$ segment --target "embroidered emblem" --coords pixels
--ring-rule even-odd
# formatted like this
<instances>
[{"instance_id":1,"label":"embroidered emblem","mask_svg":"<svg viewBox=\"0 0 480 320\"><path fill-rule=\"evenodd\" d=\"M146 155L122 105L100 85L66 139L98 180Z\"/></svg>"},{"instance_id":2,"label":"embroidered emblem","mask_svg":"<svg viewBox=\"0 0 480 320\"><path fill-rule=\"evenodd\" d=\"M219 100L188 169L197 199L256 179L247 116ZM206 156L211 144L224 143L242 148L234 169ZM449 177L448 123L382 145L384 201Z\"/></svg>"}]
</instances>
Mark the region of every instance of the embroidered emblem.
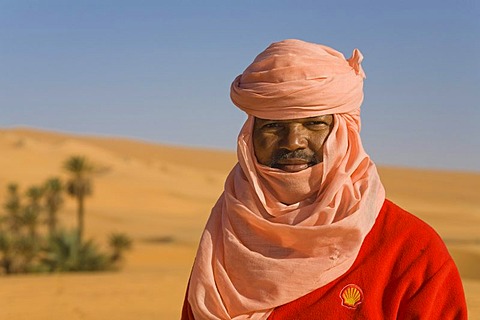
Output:
<instances>
[{"instance_id":1,"label":"embroidered emblem","mask_svg":"<svg viewBox=\"0 0 480 320\"><path fill-rule=\"evenodd\" d=\"M363 293L360 287L354 284L348 284L342 289L340 293L340 297L342 300L342 305L348 308L355 309L363 300Z\"/></svg>"}]
</instances>

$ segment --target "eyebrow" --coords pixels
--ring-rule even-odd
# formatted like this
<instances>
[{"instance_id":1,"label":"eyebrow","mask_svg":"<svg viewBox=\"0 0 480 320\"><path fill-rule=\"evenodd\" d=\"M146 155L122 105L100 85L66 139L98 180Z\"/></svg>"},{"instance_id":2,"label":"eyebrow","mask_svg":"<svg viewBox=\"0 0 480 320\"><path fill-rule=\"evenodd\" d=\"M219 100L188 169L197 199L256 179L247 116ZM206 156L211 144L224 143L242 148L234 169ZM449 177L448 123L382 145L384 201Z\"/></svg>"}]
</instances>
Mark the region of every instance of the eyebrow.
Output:
<instances>
[{"instance_id":1,"label":"eyebrow","mask_svg":"<svg viewBox=\"0 0 480 320\"><path fill-rule=\"evenodd\" d=\"M319 119L324 119L329 117L330 116L332 115L328 114L326 115L322 115L310 117L301 118L293 119L267 119L256 117L255 116L255 120L257 120L265 122L282 122L297 121L301 121L306 120L304 121Z\"/></svg>"}]
</instances>

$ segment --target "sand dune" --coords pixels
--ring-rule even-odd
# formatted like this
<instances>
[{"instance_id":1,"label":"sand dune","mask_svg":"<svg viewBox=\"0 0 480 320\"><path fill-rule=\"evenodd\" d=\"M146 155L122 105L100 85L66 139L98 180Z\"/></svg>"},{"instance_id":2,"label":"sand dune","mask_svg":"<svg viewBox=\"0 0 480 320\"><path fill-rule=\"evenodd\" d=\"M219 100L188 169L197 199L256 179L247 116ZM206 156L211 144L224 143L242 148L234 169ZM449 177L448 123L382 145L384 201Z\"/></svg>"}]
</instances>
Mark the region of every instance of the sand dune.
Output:
<instances>
[{"instance_id":1,"label":"sand dune","mask_svg":"<svg viewBox=\"0 0 480 320\"><path fill-rule=\"evenodd\" d=\"M134 249L128 254L124 270L116 273L42 275L25 275L10 277L0 277L0 319L146 319L178 319L186 283L198 240L209 212L222 190L226 175L236 162L235 153L159 145L125 139L78 136L28 129L0 130L0 204L4 198L7 184L16 181L24 191L29 185L41 183L51 176L65 176L61 169L64 160L73 155L85 155L100 168L94 182L94 195L87 200L86 235L101 242L113 231L126 231L134 240ZM480 174L418 170L399 168L380 168L380 172L390 198L432 225L444 239L459 268L464 282L471 319L480 319L480 195ZM74 223L74 200L67 199L60 218L66 226Z\"/></svg>"}]
</instances>

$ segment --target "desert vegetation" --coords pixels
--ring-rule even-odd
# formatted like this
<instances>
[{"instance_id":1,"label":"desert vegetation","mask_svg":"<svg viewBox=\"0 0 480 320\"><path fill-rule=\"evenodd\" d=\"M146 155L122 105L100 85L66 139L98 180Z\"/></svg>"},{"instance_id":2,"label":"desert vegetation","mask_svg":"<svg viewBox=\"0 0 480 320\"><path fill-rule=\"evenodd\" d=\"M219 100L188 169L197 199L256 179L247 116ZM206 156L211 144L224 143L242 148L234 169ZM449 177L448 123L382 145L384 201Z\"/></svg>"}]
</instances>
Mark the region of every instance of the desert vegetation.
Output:
<instances>
[{"instance_id":1,"label":"desert vegetation","mask_svg":"<svg viewBox=\"0 0 480 320\"><path fill-rule=\"evenodd\" d=\"M7 275L19 273L85 271L115 270L119 268L123 259L124 252L132 247L132 241L129 236L123 233L113 233L108 236L108 250L102 251L97 243L92 239L84 239L85 204L87 197L93 193L93 180L96 171L94 165L86 158L82 156L72 156L64 161L63 169L69 177L64 181L58 177L49 178L42 184L27 187L23 192L18 184L14 182L8 184L7 191L0 213L0 275ZM58 216L67 197L73 198L77 205L77 213L76 228L69 230L60 225Z\"/></svg>"}]
</instances>

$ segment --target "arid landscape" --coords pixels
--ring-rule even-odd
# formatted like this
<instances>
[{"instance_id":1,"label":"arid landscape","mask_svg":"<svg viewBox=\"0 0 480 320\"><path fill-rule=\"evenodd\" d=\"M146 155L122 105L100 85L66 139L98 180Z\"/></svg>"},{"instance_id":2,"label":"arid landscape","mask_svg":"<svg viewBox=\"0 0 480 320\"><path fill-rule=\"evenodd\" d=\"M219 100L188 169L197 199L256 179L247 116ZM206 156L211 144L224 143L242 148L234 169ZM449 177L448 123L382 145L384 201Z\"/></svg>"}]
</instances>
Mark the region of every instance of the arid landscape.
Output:
<instances>
[{"instance_id":1,"label":"arid landscape","mask_svg":"<svg viewBox=\"0 0 480 320\"><path fill-rule=\"evenodd\" d=\"M225 177L236 161L234 152L185 148L160 145L118 138L80 136L29 129L0 129L0 204L4 201L8 184L15 181L23 191L30 185L41 183L53 175L63 177L62 162L71 155L83 155L99 168L93 180L93 195L86 199L85 236L105 245L105 236L112 232L124 232L133 239L133 249L128 252L122 269L117 272L87 273L39 274L0 276L0 319L27 320L85 319L90 320L123 320L178 319L190 270L200 235L209 212L222 190ZM460 271L465 290L471 320L480 318L480 173L454 172L380 167L380 173L390 199L432 225L443 238ZM75 222L75 200L66 198L64 207L58 214L63 225L73 226Z\"/></svg>"}]
</instances>

